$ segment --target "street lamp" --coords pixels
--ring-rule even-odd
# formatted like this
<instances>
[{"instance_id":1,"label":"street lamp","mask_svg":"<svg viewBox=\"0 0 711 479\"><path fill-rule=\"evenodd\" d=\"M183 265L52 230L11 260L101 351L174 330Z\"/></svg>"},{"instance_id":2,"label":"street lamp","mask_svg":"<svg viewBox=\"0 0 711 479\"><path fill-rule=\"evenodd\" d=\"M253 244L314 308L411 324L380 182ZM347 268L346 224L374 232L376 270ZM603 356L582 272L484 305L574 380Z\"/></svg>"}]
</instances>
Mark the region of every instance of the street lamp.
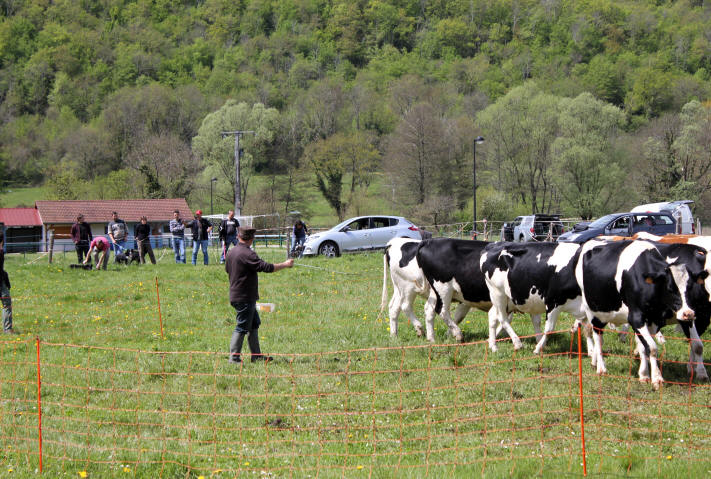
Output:
<instances>
[{"instance_id":1,"label":"street lamp","mask_svg":"<svg viewBox=\"0 0 711 479\"><path fill-rule=\"evenodd\" d=\"M477 186L476 173L476 148L477 144L481 144L485 141L482 136L478 136L473 143L473 227L472 234L474 238L476 235L476 224L477 218L476 197Z\"/></svg>"},{"instance_id":2,"label":"street lamp","mask_svg":"<svg viewBox=\"0 0 711 479\"><path fill-rule=\"evenodd\" d=\"M213 184L217 181L217 177L213 177L210 181L210 196L211 200L210 204L211 208L210 210L210 214L213 215Z\"/></svg>"}]
</instances>

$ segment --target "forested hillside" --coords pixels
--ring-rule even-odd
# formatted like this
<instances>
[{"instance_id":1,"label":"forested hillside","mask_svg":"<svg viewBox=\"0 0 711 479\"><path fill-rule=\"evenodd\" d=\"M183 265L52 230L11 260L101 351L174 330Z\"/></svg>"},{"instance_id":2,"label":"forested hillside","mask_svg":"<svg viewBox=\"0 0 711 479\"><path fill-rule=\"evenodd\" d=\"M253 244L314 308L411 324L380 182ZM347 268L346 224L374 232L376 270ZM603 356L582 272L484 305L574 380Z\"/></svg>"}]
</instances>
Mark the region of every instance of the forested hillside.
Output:
<instances>
[{"instance_id":1,"label":"forested hillside","mask_svg":"<svg viewBox=\"0 0 711 479\"><path fill-rule=\"evenodd\" d=\"M366 197L382 198L386 209L429 223L471 218L473 139L480 134L486 141L476 147L479 218L504 219L517 212L552 211L586 218L651 200L696 199L698 214L711 220L704 207L711 202L711 106L711 7L705 1L557 0L55 0L0 0L0 188L45 184L53 198L209 197L210 178L222 203L232 202L234 140L222 130L255 130L255 135L244 135L242 184L245 212L254 213L314 209L307 191L317 191L335 216L362 213Z\"/></svg>"}]
</instances>

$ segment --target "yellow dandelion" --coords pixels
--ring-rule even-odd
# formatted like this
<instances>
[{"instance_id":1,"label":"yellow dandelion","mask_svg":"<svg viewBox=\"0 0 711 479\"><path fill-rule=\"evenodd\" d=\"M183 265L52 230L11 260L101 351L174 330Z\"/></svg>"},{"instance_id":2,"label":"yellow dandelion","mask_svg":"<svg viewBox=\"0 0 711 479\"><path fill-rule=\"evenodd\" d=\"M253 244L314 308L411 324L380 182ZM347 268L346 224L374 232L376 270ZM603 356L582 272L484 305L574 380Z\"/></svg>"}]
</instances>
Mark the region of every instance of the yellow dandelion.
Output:
<instances>
[{"instance_id":1,"label":"yellow dandelion","mask_svg":"<svg viewBox=\"0 0 711 479\"><path fill-rule=\"evenodd\" d=\"M124 467L123 468L123 472L127 473L131 472L131 471L130 467L126 466Z\"/></svg>"},{"instance_id":2,"label":"yellow dandelion","mask_svg":"<svg viewBox=\"0 0 711 479\"><path fill-rule=\"evenodd\" d=\"M358 465L357 468L359 470L363 469L363 466L362 465Z\"/></svg>"},{"instance_id":3,"label":"yellow dandelion","mask_svg":"<svg viewBox=\"0 0 711 479\"><path fill-rule=\"evenodd\" d=\"M84 470L78 472L79 477L81 477L83 479L88 477L88 473Z\"/></svg>"},{"instance_id":4,"label":"yellow dandelion","mask_svg":"<svg viewBox=\"0 0 711 479\"><path fill-rule=\"evenodd\" d=\"M671 460L672 458L671 454L670 456L669 454L666 458L668 459L666 460Z\"/></svg>"},{"instance_id":5,"label":"yellow dandelion","mask_svg":"<svg viewBox=\"0 0 711 479\"><path fill-rule=\"evenodd\" d=\"M250 464L247 460L245 463L244 461L244 466L249 466Z\"/></svg>"}]
</instances>

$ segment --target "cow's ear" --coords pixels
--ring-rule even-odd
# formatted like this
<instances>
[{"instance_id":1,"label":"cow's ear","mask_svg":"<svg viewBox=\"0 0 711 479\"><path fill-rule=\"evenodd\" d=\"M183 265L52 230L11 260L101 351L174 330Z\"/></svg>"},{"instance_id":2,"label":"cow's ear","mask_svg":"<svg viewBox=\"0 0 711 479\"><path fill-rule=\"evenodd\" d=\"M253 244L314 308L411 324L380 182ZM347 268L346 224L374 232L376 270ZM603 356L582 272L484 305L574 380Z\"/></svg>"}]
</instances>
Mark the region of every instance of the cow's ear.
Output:
<instances>
[{"instance_id":1,"label":"cow's ear","mask_svg":"<svg viewBox=\"0 0 711 479\"><path fill-rule=\"evenodd\" d=\"M705 283L705 279L708 278L709 274L709 272L705 270L704 270L700 272L696 279L696 283L700 284L704 284Z\"/></svg>"},{"instance_id":2,"label":"cow's ear","mask_svg":"<svg viewBox=\"0 0 711 479\"><path fill-rule=\"evenodd\" d=\"M645 279L645 283L650 284L654 284L654 278L650 276L646 276Z\"/></svg>"}]
</instances>

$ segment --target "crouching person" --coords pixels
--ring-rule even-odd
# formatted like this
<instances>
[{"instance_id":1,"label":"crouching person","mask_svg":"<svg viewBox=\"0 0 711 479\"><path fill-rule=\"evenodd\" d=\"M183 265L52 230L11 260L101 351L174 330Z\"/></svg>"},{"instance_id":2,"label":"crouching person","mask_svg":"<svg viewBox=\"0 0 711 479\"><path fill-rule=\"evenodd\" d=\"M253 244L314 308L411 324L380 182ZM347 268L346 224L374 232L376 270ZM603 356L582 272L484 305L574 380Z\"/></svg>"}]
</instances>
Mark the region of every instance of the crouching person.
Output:
<instances>
[{"instance_id":1,"label":"crouching person","mask_svg":"<svg viewBox=\"0 0 711 479\"><path fill-rule=\"evenodd\" d=\"M8 274L4 269L4 237L0 229L0 301L2 305L2 310L3 330L5 334L17 334L17 331L13 329L13 325L12 308L10 292L10 283Z\"/></svg>"},{"instance_id":2,"label":"crouching person","mask_svg":"<svg viewBox=\"0 0 711 479\"><path fill-rule=\"evenodd\" d=\"M258 272L269 273L293 267L293 258L278 264L266 263L251 249L256 229L243 227L239 229L238 244L227 253L225 268L229 278L229 301L236 311L236 327L231 337L229 361L233 363L241 363L241 351L245 335L248 339L248 343L251 353L251 361L272 361L271 357L263 355L260 348L258 334L258 329L260 325L260 318L256 308L256 302L259 298L258 291Z\"/></svg>"},{"instance_id":3,"label":"crouching person","mask_svg":"<svg viewBox=\"0 0 711 479\"><path fill-rule=\"evenodd\" d=\"M109 257L109 250L110 246L108 240L101 236L100 236L93 239L90 245L86 258L83 263L86 264L90 259L92 251L95 255L95 259L96 269L102 269L106 270Z\"/></svg>"}]
</instances>

